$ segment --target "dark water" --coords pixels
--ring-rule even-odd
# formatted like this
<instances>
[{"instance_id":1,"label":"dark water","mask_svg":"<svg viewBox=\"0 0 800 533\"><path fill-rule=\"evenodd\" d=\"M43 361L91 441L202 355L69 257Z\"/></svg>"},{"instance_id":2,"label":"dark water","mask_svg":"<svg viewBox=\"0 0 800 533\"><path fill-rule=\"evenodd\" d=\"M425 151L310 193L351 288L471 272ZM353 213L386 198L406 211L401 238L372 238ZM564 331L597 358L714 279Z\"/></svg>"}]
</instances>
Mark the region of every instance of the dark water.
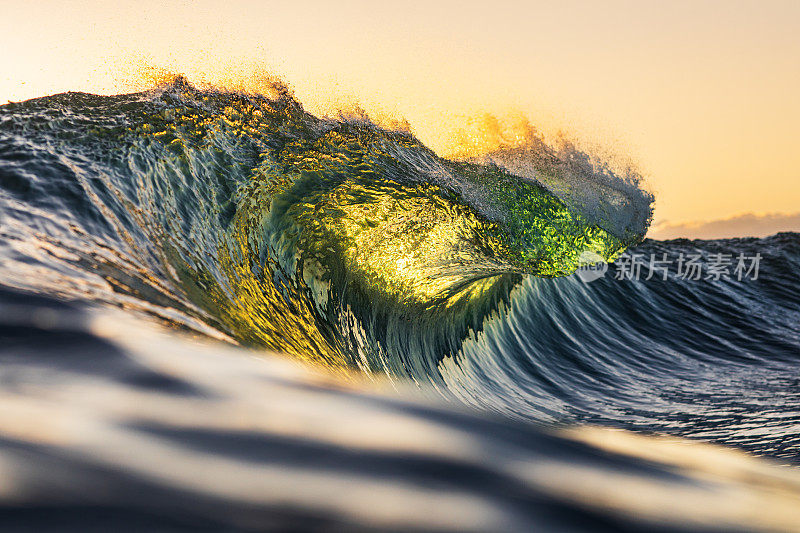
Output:
<instances>
[{"instance_id":1,"label":"dark water","mask_svg":"<svg viewBox=\"0 0 800 533\"><path fill-rule=\"evenodd\" d=\"M800 235L714 241L642 241L652 214L652 196L640 189L636 174L613 171L574 148L556 150L533 138L527 146L471 162L443 160L407 133L386 131L365 120L323 120L313 117L278 86L270 97L196 91L181 80L152 92L111 97L71 93L0 107L0 304L4 310L4 387L14 414L3 422L14 487L4 505L16 525L51 527L62 518L79 528L82 505L95 506L90 519L102 529L106 515L130 516L132 527L194 527L214 514L210 527L520 530L538 522L543 529L756 528L790 530L799 486L793 467L780 470L722 449L689 446L581 424L667 434L734 447L790 465L800 461L800 381L795 370L800 353ZM301 373L282 386L279 362L260 367L229 348L207 348L207 338L284 354L332 373L318 391L311 376ZM419 507L431 486L440 500L441 524L430 515L404 522L392 497ZM87 430L83 437L28 428L26 409L48 424L61 416ZM347 389L364 376L403 389L402 400ZM601 279L587 279L586 263L616 260ZM680 275L677 264L690 257L701 268L699 280ZM177 519L154 497L136 496L149 491L176 502ZM15 498L27 494L26 508L46 507L45 518L12 505ZM118 451L126 448L154 459L149 467ZM631 256L642 262L637 276L623 276ZM206 459L218 476L190 475ZM106 308L136 327L101 320ZM63 499L71 482L88 498ZM668 260L667 272L650 268L650 257ZM331 487L344 483L356 496L344 498ZM174 339L157 332L152 320L175 331ZM738 260L751 267L758 253L758 271L737 270ZM382 431L394 435L395 450L381 441ZM259 463L259 476L243 474L250 463ZM349 440L334 430L352 424ZM479 408L484 415L463 412L463 404ZM29 465L41 461L53 465L54 471ZM230 421L241 414L247 421L242 428ZM274 425L255 429L262 416ZM309 486L307 495L286 486Z\"/></svg>"},{"instance_id":2,"label":"dark water","mask_svg":"<svg viewBox=\"0 0 800 533\"><path fill-rule=\"evenodd\" d=\"M769 238L710 241L649 241L629 251L642 263L640 279L620 279L622 267L613 264L604 278L586 283L574 277L549 280L527 278L506 311L494 318L478 342L467 344L460 359L443 366L448 385L464 399L522 417L547 420L578 420L686 436L737 447L797 464L800 457L800 381L796 370L800 353L800 301L796 287L800 265L800 234L780 234ZM703 278L719 253L731 260L730 279L684 279L677 275L677 262L682 253L684 258L702 254ZM736 258L742 253L747 268L760 253L758 278L734 276ZM666 281L660 269L648 281L650 257L663 258L674 261L668 268Z\"/></svg>"}]
</instances>

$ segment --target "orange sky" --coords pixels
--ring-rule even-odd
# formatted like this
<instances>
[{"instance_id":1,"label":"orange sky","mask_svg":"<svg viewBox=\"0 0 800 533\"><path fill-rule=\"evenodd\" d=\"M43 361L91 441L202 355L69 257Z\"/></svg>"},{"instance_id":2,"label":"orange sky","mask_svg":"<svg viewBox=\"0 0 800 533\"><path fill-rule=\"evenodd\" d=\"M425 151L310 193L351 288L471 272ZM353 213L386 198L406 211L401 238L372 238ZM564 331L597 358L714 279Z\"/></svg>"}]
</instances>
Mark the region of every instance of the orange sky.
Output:
<instances>
[{"instance_id":1,"label":"orange sky","mask_svg":"<svg viewBox=\"0 0 800 533\"><path fill-rule=\"evenodd\" d=\"M369 112L407 118L417 135L440 153L447 153L452 132L467 118L486 112L508 117L521 112L548 134L562 129L590 144L596 143L633 158L648 177L657 197L656 221L673 223L727 218L744 213L795 213L800 211L800 42L800 2L503 2L186 2L136 2L121 8L106 1L21 3L0 0L5 5L0 23L0 102L72 90L106 93L145 88L140 72L149 65L184 73L191 79L215 82L269 71L286 79L309 111L321 113L356 101Z\"/></svg>"}]
</instances>

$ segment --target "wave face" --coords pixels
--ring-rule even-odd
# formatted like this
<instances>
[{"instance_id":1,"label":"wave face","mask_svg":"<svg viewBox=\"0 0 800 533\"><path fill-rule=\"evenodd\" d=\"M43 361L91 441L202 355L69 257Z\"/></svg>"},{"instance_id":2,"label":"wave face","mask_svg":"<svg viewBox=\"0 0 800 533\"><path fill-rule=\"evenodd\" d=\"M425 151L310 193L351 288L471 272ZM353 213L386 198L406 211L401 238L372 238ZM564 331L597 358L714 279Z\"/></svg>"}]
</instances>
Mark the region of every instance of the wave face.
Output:
<instances>
[{"instance_id":1,"label":"wave face","mask_svg":"<svg viewBox=\"0 0 800 533\"><path fill-rule=\"evenodd\" d=\"M413 381L470 404L520 418L550 422L589 421L628 428L662 431L743 447L756 453L797 461L800 400L795 369L800 352L800 300L795 273L800 265L800 239L791 233L760 240L646 242L631 250L638 254L699 254L706 263L718 254L762 254L759 280L684 280L675 275L637 281L607 277L588 283L572 275L587 255L610 262L643 239L652 215L652 197L606 168L594 168L575 150L563 154L541 145L496 154L484 161L450 161L439 157L407 133L383 130L367 121L325 120L311 116L279 86L272 98L198 91L179 79L171 86L147 93L109 97L70 93L0 107L0 274L4 285L45 295L120 306L132 313L151 315L168 325L252 347L271 349L333 369L357 369L366 374Z\"/></svg>"}]
</instances>

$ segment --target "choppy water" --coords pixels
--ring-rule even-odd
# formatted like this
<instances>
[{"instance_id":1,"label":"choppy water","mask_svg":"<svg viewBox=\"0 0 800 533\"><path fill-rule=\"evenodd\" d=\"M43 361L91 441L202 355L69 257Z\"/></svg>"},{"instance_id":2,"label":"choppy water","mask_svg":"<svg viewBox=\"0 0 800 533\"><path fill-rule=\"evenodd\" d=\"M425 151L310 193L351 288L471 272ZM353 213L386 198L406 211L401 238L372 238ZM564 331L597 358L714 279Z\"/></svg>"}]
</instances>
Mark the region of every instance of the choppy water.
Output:
<instances>
[{"instance_id":1,"label":"choppy water","mask_svg":"<svg viewBox=\"0 0 800 533\"><path fill-rule=\"evenodd\" d=\"M81 505L95 506L97 524L110 512L178 529L215 516L217 527L331 527L512 530L538 523L549 529L637 528L791 528L798 523L800 483L793 466L781 469L718 449L594 429L583 424L664 433L737 448L784 463L797 464L800 447L800 334L800 235L717 241L642 241L652 214L652 196L641 190L636 175L616 173L576 149L554 150L538 140L470 162L441 159L407 133L384 130L365 120L321 120L310 115L278 86L271 97L199 91L179 80L149 93L108 97L71 93L0 107L0 282L3 286L4 388L12 412L0 424L8 437L2 456L13 480L4 504L17 525L35 523L21 508L40 505L78 526ZM262 350L272 350L331 371L318 394L313 376L293 369L291 385L281 384L283 368ZM397 511L433 498L420 496L437 483L441 522L423 513L415 523ZM600 280L571 275L587 258L617 261ZM179 502L176 523L152 498L135 496L139 484ZM264 353L263 367L229 348L208 348L209 337ZM364 377L402 389L400 398L362 392ZM698 280L677 272L678 258L694 257L703 272ZM137 326L115 326L98 306L116 307ZM643 261L638 277L621 275L631 253ZM759 270L736 273L737 259L757 256ZM153 455L154 468L131 459L119 447ZM191 473L205 459L216 465L217 478ZM47 431L22 423L27 412L40 417ZM85 501L64 496L71 482L87 495ZM670 269L650 271L650 257L667 259ZM348 439L323 428L353 425ZM177 330L171 339L141 320ZM352 499L334 493L338 482L354 491ZM53 441L51 426L60 416L67 421ZM711 275L725 258L728 277ZM258 462L262 477L241 473ZM314 496L286 488L307 484ZM342 406L329 397L341 385ZM29 463L52 462L53 472ZM379 436L394 434L396 449ZM466 403L485 415L463 412ZM72 309L52 299L74 301Z\"/></svg>"}]
</instances>

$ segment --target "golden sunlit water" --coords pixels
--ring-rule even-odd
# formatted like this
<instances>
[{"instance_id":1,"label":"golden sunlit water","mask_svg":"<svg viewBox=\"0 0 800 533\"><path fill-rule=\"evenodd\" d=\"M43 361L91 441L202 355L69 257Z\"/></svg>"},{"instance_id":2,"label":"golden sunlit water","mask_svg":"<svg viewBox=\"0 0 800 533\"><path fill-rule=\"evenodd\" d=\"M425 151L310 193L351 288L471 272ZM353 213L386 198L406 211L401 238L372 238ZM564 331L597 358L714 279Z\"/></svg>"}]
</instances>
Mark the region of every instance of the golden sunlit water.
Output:
<instances>
[{"instance_id":1,"label":"golden sunlit water","mask_svg":"<svg viewBox=\"0 0 800 533\"><path fill-rule=\"evenodd\" d=\"M234 2L225 10L210 2L141 3L126 6L87 1L19 5L1 22L5 51L0 61L0 101L17 100L69 90L111 93L145 89L162 70L186 75L192 82L261 91L263 75L285 79L308 109L317 114L360 107L376 119L406 120L423 142L445 156L451 151L466 120L485 114L527 116L548 136L564 130L572 137L634 155L658 196L656 223L723 219L744 213L796 213L800 203L799 156L793 145L798 133L800 107L794 94L800 82L800 45L795 37L799 6L792 2L772 2L765 9L750 1L667 4L619 2L609 5L579 2L569 4L502 2L491 6L478 2L395 5L354 2L343 4ZM780 230L781 218L770 225Z\"/></svg>"}]
</instances>

